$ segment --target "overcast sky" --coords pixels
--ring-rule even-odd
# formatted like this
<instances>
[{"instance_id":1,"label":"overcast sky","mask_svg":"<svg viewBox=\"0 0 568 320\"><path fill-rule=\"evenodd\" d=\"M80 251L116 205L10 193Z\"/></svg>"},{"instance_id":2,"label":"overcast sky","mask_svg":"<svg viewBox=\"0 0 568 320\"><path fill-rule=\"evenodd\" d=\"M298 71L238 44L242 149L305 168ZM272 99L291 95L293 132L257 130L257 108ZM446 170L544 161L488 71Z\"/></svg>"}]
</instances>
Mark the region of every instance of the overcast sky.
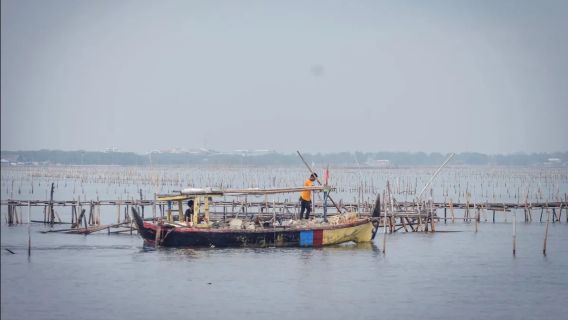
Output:
<instances>
[{"instance_id":1,"label":"overcast sky","mask_svg":"<svg viewBox=\"0 0 568 320\"><path fill-rule=\"evenodd\" d=\"M283 152L394 151L511 153L515 152L568 151L568 1L201 1L3 0L1 10L1 150L69 149L100 150L113 146L125 151L143 152L157 149L206 147L221 150L248 149L272 149Z\"/></svg>"}]
</instances>

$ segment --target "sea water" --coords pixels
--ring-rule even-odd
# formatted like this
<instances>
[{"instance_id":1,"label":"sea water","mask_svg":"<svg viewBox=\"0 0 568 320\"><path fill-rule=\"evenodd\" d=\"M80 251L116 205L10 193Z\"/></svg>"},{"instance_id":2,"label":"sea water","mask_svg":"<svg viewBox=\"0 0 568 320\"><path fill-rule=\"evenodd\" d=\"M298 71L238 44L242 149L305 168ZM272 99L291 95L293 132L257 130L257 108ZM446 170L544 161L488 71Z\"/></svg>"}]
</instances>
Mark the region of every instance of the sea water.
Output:
<instances>
[{"instance_id":1,"label":"sea water","mask_svg":"<svg viewBox=\"0 0 568 320\"><path fill-rule=\"evenodd\" d=\"M436 233L407 233L379 234L371 244L346 244L324 248L190 249L145 248L139 235L94 233L89 236L39 232L46 228L40 224L32 224L30 231L32 247L31 257L27 256L28 225L7 226L2 220L1 233L1 319L356 319L429 318L444 319L562 319L568 312L566 297L568 282L568 226L564 210L562 221L549 224L546 256L542 253L546 223L540 222L536 213L532 223L523 223L522 212L516 212L517 253L512 255L512 213L500 217L495 224L484 215L476 233L474 223L438 223ZM2 200L9 194L14 198L31 199L25 180L33 173L34 195L44 200L52 179L60 183L54 197L61 200L74 195L69 189L75 184L75 196L94 197L95 191L102 200L127 192L155 189L154 182L144 183L132 177L146 175L151 182L154 169L110 168L89 168L90 172L99 172L100 179L54 175L71 170L87 170L65 168L41 177L35 169L2 170ZM529 182L522 175L539 169L529 168L484 169L474 168L468 172L480 172L488 178L482 182L475 175L468 181L466 172L460 175L460 184L494 184L502 195L517 193L515 183ZM542 179L532 182L540 185L542 196L558 197L565 192L565 169L542 169ZM424 182L430 169L412 169L398 171L410 182L413 172ZM228 173L218 178L213 171L201 173L202 182L224 180L229 185ZM105 181L103 176L113 175L115 171L131 172L131 179ZM389 180L379 172L368 172L367 176L379 177L392 183L396 172L388 171ZM518 186L536 197L537 187L527 185ZM287 170L282 168L275 180L288 181ZM442 177L448 189L454 184L447 175ZM160 189L175 188L179 182L172 179L172 186L160 185ZM22 185L19 193L12 189L12 179L15 186ZM498 181L504 170L506 182L487 182ZM367 180L382 189L381 181ZM34 208L33 214L41 217L41 210ZM442 198L445 194L441 190L433 195ZM251 167L234 171L252 172ZM261 168L259 178L269 171ZM168 181L162 173L158 178ZM298 180L303 177L297 169Z\"/></svg>"}]
</instances>

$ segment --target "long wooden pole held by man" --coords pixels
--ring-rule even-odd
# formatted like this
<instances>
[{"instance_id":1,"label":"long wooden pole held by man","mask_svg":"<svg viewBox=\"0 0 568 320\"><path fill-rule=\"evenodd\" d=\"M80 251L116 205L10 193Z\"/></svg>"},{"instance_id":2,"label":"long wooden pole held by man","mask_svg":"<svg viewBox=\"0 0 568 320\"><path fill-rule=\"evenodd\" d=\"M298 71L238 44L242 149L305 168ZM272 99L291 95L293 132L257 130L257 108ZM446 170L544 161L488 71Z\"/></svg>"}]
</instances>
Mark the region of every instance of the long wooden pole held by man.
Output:
<instances>
[{"instance_id":1,"label":"long wooden pole held by man","mask_svg":"<svg viewBox=\"0 0 568 320\"><path fill-rule=\"evenodd\" d=\"M299 156L310 172L310 174L315 174L315 172L311 167L305 160L299 151L297 151L297 152ZM338 213L341 213L341 209L339 207L331 197L331 196L328 195L327 197L332 203L336 208L338 211ZM316 180L320 186L321 185L322 185L321 181L319 180L319 176L318 178L316 174L315 176Z\"/></svg>"}]
</instances>

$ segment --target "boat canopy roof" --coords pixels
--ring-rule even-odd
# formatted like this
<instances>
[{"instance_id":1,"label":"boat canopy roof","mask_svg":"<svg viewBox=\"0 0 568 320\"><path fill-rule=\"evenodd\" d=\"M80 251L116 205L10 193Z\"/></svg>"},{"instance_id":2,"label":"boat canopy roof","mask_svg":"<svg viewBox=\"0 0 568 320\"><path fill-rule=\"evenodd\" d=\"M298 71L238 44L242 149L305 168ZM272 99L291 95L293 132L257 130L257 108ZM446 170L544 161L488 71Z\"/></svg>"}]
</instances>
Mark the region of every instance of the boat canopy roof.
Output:
<instances>
[{"instance_id":1,"label":"boat canopy roof","mask_svg":"<svg viewBox=\"0 0 568 320\"><path fill-rule=\"evenodd\" d=\"M208 187L204 188L187 188L172 194L164 194L156 196L158 200L167 201L185 200L193 198L197 196L228 196L251 195L265 195L270 194L293 193L305 191L316 191L318 192L326 190L330 191L335 189L335 188L320 186L312 186L308 187L299 187L277 188L272 188L264 189L258 188L236 189L221 189Z\"/></svg>"}]
</instances>

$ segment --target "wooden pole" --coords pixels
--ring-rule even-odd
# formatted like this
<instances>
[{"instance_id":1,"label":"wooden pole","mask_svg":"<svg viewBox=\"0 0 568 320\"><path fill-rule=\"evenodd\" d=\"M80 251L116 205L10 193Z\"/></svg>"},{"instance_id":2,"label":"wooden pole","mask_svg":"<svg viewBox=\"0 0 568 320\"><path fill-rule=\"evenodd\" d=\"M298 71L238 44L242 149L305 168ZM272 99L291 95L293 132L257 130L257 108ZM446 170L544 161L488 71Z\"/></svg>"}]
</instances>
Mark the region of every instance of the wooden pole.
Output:
<instances>
[{"instance_id":1,"label":"wooden pole","mask_svg":"<svg viewBox=\"0 0 568 320\"><path fill-rule=\"evenodd\" d=\"M153 221L157 220L156 219L156 193L154 193L153 203L152 208Z\"/></svg>"},{"instance_id":2,"label":"wooden pole","mask_svg":"<svg viewBox=\"0 0 568 320\"><path fill-rule=\"evenodd\" d=\"M8 217L7 219L8 225L12 225L13 223L13 209L14 205L10 205L9 203L8 208Z\"/></svg>"},{"instance_id":3,"label":"wooden pole","mask_svg":"<svg viewBox=\"0 0 568 320\"><path fill-rule=\"evenodd\" d=\"M452 199L450 199L450 203L449 203L451 215L452 221L452 225L455 221L455 217L454 210L453 206Z\"/></svg>"},{"instance_id":4,"label":"wooden pole","mask_svg":"<svg viewBox=\"0 0 568 320\"><path fill-rule=\"evenodd\" d=\"M431 211L430 216L431 222L430 220L431 228L432 232L436 232L435 227L435 222L436 224L433 211Z\"/></svg>"},{"instance_id":5,"label":"wooden pole","mask_svg":"<svg viewBox=\"0 0 568 320\"><path fill-rule=\"evenodd\" d=\"M161 222L160 222L157 227L156 231L155 240L155 247L158 247L160 245L161 231Z\"/></svg>"},{"instance_id":6,"label":"wooden pole","mask_svg":"<svg viewBox=\"0 0 568 320\"><path fill-rule=\"evenodd\" d=\"M406 224L404 220L405 220L405 217L401 216L400 219L402 225L406 233L407 231L408 233L408 230Z\"/></svg>"},{"instance_id":7,"label":"wooden pole","mask_svg":"<svg viewBox=\"0 0 568 320\"><path fill-rule=\"evenodd\" d=\"M100 202L96 202L98 203L95 206L95 225L100 225Z\"/></svg>"},{"instance_id":8,"label":"wooden pole","mask_svg":"<svg viewBox=\"0 0 568 320\"><path fill-rule=\"evenodd\" d=\"M384 213L384 217L383 221L384 227L383 247L383 254L385 254L386 250L386 242L387 224L387 211L385 207Z\"/></svg>"},{"instance_id":9,"label":"wooden pole","mask_svg":"<svg viewBox=\"0 0 568 320\"><path fill-rule=\"evenodd\" d=\"M432 190L431 188L431 192L430 209L430 219L431 228L432 232L435 232L435 225L434 212L433 205L432 194Z\"/></svg>"},{"instance_id":10,"label":"wooden pole","mask_svg":"<svg viewBox=\"0 0 568 320\"><path fill-rule=\"evenodd\" d=\"M529 212L530 214L528 207L528 188L527 191L525 194L525 201L524 205L525 207L524 211L525 215L525 222L529 222L530 221L530 217Z\"/></svg>"},{"instance_id":11,"label":"wooden pole","mask_svg":"<svg viewBox=\"0 0 568 320\"><path fill-rule=\"evenodd\" d=\"M568 194L565 193L565 195L564 200L565 198L564 205L565 209L566 221L568 224L568 204L567 206L568 202Z\"/></svg>"},{"instance_id":12,"label":"wooden pole","mask_svg":"<svg viewBox=\"0 0 568 320\"><path fill-rule=\"evenodd\" d=\"M53 226L53 225L55 221L55 216L53 206L53 201L54 187L54 183L52 182L51 186L50 197L49 208L49 212L50 216L49 217L51 226Z\"/></svg>"},{"instance_id":13,"label":"wooden pole","mask_svg":"<svg viewBox=\"0 0 568 320\"><path fill-rule=\"evenodd\" d=\"M426 217L424 225L424 232L428 233L427 232L429 231L429 226L428 228L430 213L426 207L426 203L424 203L424 208L427 213L426 212Z\"/></svg>"},{"instance_id":14,"label":"wooden pole","mask_svg":"<svg viewBox=\"0 0 568 320\"><path fill-rule=\"evenodd\" d=\"M140 191L140 210L142 219L146 218L145 217L145 206L143 204L143 198L142 189L138 190Z\"/></svg>"},{"instance_id":15,"label":"wooden pole","mask_svg":"<svg viewBox=\"0 0 568 320\"><path fill-rule=\"evenodd\" d=\"M466 219L467 217L467 222L470 222L469 215L469 210L470 202L469 204L470 196L469 192L466 192L466 200L465 215Z\"/></svg>"},{"instance_id":16,"label":"wooden pole","mask_svg":"<svg viewBox=\"0 0 568 320\"><path fill-rule=\"evenodd\" d=\"M545 229L545 234L543 248L543 255L547 256L546 255L547 238L548 232L548 231L550 216L548 208L547 211L547 221Z\"/></svg>"},{"instance_id":17,"label":"wooden pole","mask_svg":"<svg viewBox=\"0 0 568 320\"><path fill-rule=\"evenodd\" d=\"M28 201L28 257L32 256L31 255L31 201Z\"/></svg>"},{"instance_id":18,"label":"wooden pole","mask_svg":"<svg viewBox=\"0 0 568 320\"><path fill-rule=\"evenodd\" d=\"M418 217L417 222L416 231L420 231L420 230L422 226L422 216L421 209L420 205L421 205L419 201L417 201L416 204Z\"/></svg>"},{"instance_id":19,"label":"wooden pole","mask_svg":"<svg viewBox=\"0 0 568 320\"><path fill-rule=\"evenodd\" d=\"M423 188L419 194L417 198L418 200L422 197L421 196L423 193L432 182L438 174L443 167L448 163L455 154L453 152L436 171L429 181L428 182Z\"/></svg>"},{"instance_id":20,"label":"wooden pole","mask_svg":"<svg viewBox=\"0 0 568 320\"><path fill-rule=\"evenodd\" d=\"M82 209L82 213L81 213L83 220L85 229L88 229L88 224L86 214L85 215L86 209Z\"/></svg>"},{"instance_id":21,"label":"wooden pole","mask_svg":"<svg viewBox=\"0 0 568 320\"><path fill-rule=\"evenodd\" d=\"M479 208L476 208L476 212L475 225L475 231L477 234L478 230L478 226L479 222L480 212ZM474 202L474 207L475 209L476 205Z\"/></svg>"},{"instance_id":22,"label":"wooden pole","mask_svg":"<svg viewBox=\"0 0 568 320\"><path fill-rule=\"evenodd\" d=\"M71 209L71 225L73 226L75 223L75 210L76 212L75 204L72 204Z\"/></svg>"},{"instance_id":23,"label":"wooden pole","mask_svg":"<svg viewBox=\"0 0 568 320\"><path fill-rule=\"evenodd\" d=\"M90 203L89 210L89 214L88 223L89 225L93 225L94 223L94 206L92 200Z\"/></svg>"},{"instance_id":24,"label":"wooden pole","mask_svg":"<svg viewBox=\"0 0 568 320\"><path fill-rule=\"evenodd\" d=\"M80 212L82 211L82 206L79 199L76 203L75 216L76 216L75 223L74 227L79 228L80 228L82 216L80 216ZM73 229L73 224L72 227Z\"/></svg>"},{"instance_id":25,"label":"wooden pole","mask_svg":"<svg viewBox=\"0 0 568 320\"><path fill-rule=\"evenodd\" d=\"M513 256L517 255L516 254L516 211L513 210Z\"/></svg>"}]
</instances>

